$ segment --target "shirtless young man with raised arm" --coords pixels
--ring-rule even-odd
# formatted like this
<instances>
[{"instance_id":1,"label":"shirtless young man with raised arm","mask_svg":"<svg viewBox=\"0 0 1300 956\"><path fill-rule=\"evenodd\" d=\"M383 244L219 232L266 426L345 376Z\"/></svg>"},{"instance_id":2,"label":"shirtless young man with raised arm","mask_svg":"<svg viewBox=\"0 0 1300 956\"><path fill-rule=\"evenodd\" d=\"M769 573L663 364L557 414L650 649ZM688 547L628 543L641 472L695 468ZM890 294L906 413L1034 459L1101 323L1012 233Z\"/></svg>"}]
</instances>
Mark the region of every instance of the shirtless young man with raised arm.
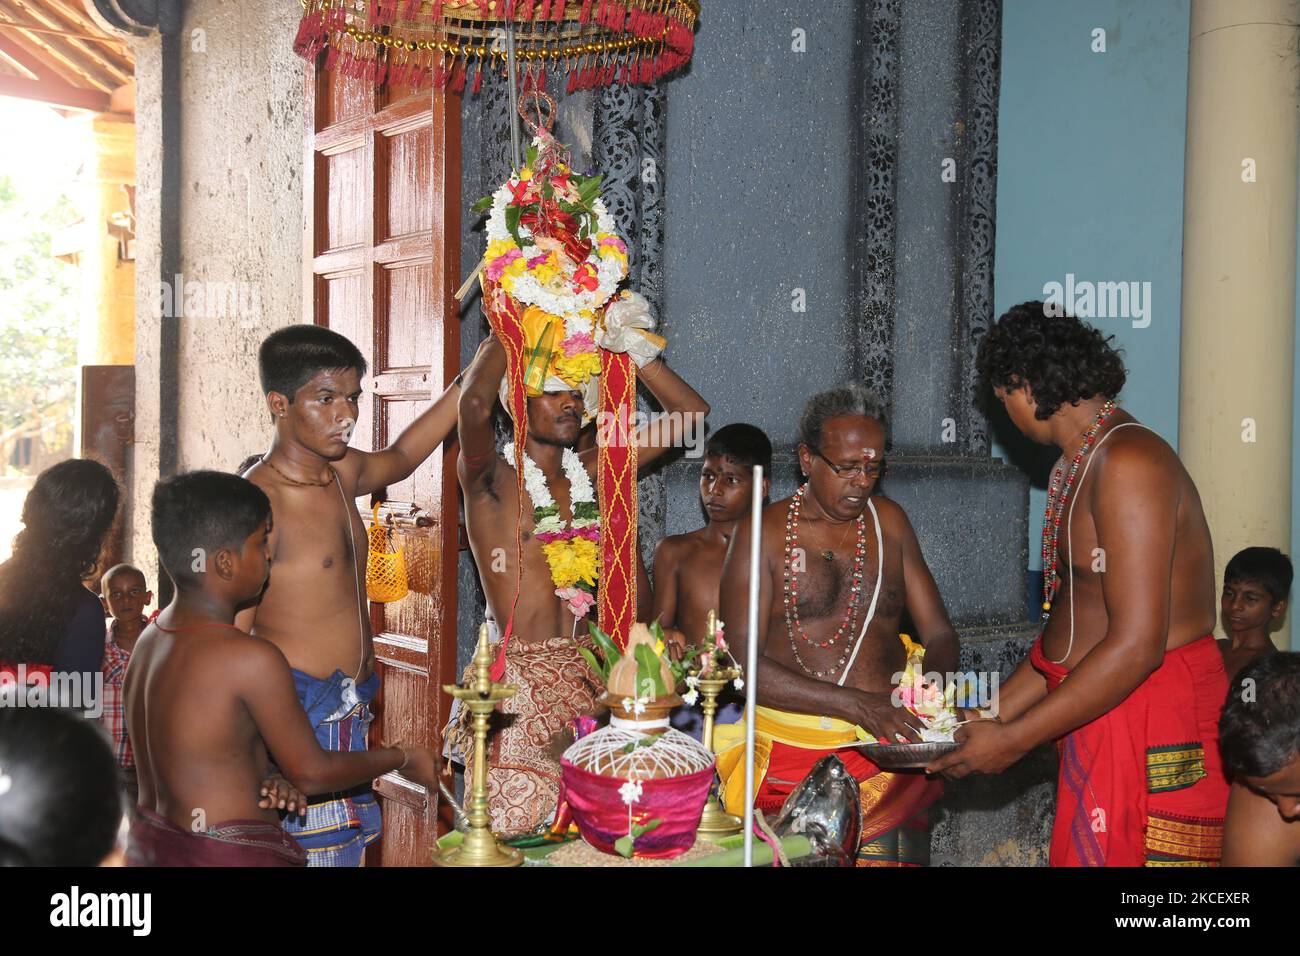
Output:
<instances>
[{"instance_id":1,"label":"shirtless young man with raised arm","mask_svg":"<svg viewBox=\"0 0 1300 956\"><path fill-rule=\"evenodd\" d=\"M1120 356L1099 331L1039 300L1015 306L999 319L980 344L977 361L983 385L1003 403L1012 422L1027 438L1062 449L1050 483L1044 538L1046 624L1030 653L1000 690L999 721L976 721L956 731L963 746L929 768L956 778L972 772L998 773L1043 743L1059 741L1060 775L1049 862L1056 866L1215 865L1220 857L1228 789L1219 754L1217 725L1228 686L1224 665L1212 634L1216 618L1214 565L1210 533L1196 488L1171 446L1114 403L1127 378Z\"/></svg>"},{"instance_id":2,"label":"shirtless young man with raised arm","mask_svg":"<svg viewBox=\"0 0 1300 956\"><path fill-rule=\"evenodd\" d=\"M523 512L523 555L522 582L506 657L506 682L519 685L519 693L500 708L513 718L494 735L489 783L492 826L502 832L528 832L548 821L556 807L560 769L550 745L570 718L596 710L596 698L602 691L578 651L574 635L587 639L587 624L560 598L540 542L533 537L533 508L527 500ZM515 598L519 505L514 463L497 450L491 416L506 369L506 355L498 340L490 337L466 373L459 405L460 452L458 473L465 500L467 530L491 617L503 631ZM554 379L544 394L528 398L527 455L546 482L563 522L572 520L574 492L570 477L595 484L598 447L575 451L584 417L583 394L576 390L552 390ZM637 432L638 465L644 467L684 440L686 416L696 416L701 427L688 431L702 435L702 421L709 408L702 398L658 357L640 357L637 376L669 416L667 428L648 425ZM468 756L467 722L461 721L448 733L463 755Z\"/></svg>"},{"instance_id":3,"label":"shirtless young man with raised arm","mask_svg":"<svg viewBox=\"0 0 1300 956\"><path fill-rule=\"evenodd\" d=\"M807 481L794 496L768 505L762 512L760 575L756 728L766 756L756 767L755 807L772 814L820 759L834 752L860 784L864 819L856 865L926 865L929 858L928 808L941 793L941 783L917 773L884 773L857 750L844 748L869 734L892 743L897 736L916 741L915 718L895 704L892 691L915 644L900 638L900 622L905 608L915 623L926 672L953 673L958 659L958 640L904 509L876 492L885 464L886 436L880 404L863 386L854 384L821 392L808 400L799 427L798 462ZM721 611L733 649L747 643L752 521L738 521L722 572ZM744 722L715 727L715 744L727 811L738 815L744 812Z\"/></svg>"},{"instance_id":4,"label":"shirtless young man with raised arm","mask_svg":"<svg viewBox=\"0 0 1300 956\"><path fill-rule=\"evenodd\" d=\"M271 543L274 569L260 603L237 616L237 625L275 644L289 661L299 697L321 745L332 750L364 750L379 680L375 670L365 582L368 538L354 500L405 479L436 450L455 426L457 387L454 383L403 431L391 446L371 454L348 446L357 418L366 360L353 344L338 333L315 325L296 325L274 332L263 342L259 355L261 383L276 431L270 451L244 475L269 495L275 517ZM286 827L308 851L309 866L359 866L366 847L380 837L380 811L368 784L312 800L305 818L288 821Z\"/></svg>"}]
</instances>

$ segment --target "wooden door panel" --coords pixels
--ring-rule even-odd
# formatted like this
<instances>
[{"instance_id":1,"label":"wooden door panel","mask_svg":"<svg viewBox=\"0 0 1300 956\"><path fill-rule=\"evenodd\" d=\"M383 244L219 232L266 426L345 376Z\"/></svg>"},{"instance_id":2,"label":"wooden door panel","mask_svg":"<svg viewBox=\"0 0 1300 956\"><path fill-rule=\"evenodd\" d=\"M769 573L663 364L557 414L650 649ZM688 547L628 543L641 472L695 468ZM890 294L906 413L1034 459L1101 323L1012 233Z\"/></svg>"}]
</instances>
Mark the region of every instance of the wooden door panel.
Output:
<instances>
[{"instance_id":1,"label":"wooden door panel","mask_svg":"<svg viewBox=\"0 0 1300 956\"><path fill-rule=\"evenodd\" d=\"M317 180L327 197L325 223L318 233L323 241L317 251L322 252L359 245L367 241L366 214L370 204L370 178L367 166L367 151L362 145L320 157Z\"/></svg>"},{"instance_id":2,"label":"wooden door panel","mask_svg":"<svg viewBox=\"0 0 1300 956\"><path fill-rule=\"evenodd\" d=\"M385 437L395 437L415 418L426 402L413 402L409 396L384 396L379 398L380 408L379 421ZM387 486L387 497L391 500L409 501L422 505L430 500L430 485L427 480L421 481L422 476L418 471L403 481Z\"/></svg>"},{"instance_id":3,"label":"wooden door panel","mask_svg":"<svg viewBox=\"0 0 1300 956\"><path fill-rule=\"evenodd\" d=\"M376 95L372 84L360 78L349 77L336 74L321 74L329 80L321 85L321 98L318 104L318 128L322 129L350 119L368 116L374 109Z\"/></svg>"},{"instance_id":4,"label":"wooden door panel","mask_svg":"<svg viewBox=\"0 0 1300 956\"><path fill-rule=\"evenodd\" d=\"M386 83L379 91L378 102L381 109L387 108L397 105L404 105L419 102L428 96L428 90L419 90L408 84L397 85Z\"/></svg>"},{"instance_id":5,"label":"wooden door panel","mask_svg":"<svg viewBox=\"0 0 1300 956\"><path fill-rule=\"evenodd\" d=\"M365 294L365 273L359 270L322 276L330 327L351 339L365 353L371 351L366 313L369 307Z\"/></svg>"},{"instance_id":6,"label":"wooden door panel","mask_svg":"<svg viewBox=\"0 0 1300 956\"><path fill-rule=\"evenodd\" d=\"M428 654L428 640L418 636L437 633L443 609L440 590L441 572L441 550L435 534L417 534L408 532L402 535L405 551L405 557L410 589L421 596L422 600L404 600L385 607L385 632L395 643L400 638L404 642L400 648L395 648L393 659L398 664L407 665L415 663L413 655L421 648Z\"/></svg>"},{"instance_id":7,"label":"wooden door panel","mask_svg":"<svg viewBox=\"0 0 1300 956\"><path fill-rule=\"evenodd\" d=\"M80 457L96 457L106 464L123 487L129 487L127 447L134 439L135 397L135 365L81 366L80 409ZM120 562L124 555L124 522L120 516L111 529L103 550L101 568L106 569Z\"/></svg>"},{"instance_id":8,"label":"wooden door panel","mask_svg":"<svg viewBox=\"0 0 1300 956\"><path fill-rule=\"evenodd\" d=\"M440 330L427 320L432 308L434 271L431 261L426 259L384 266L376 269L377 286L376 299L388 311L390 328L406 329L408 334L384 335L376 345L376 371L412 369L422 365L426 367L440 351L435 345Z\"/></svg>"},{"instance_id":9,"label":"wooden door panel","mask_svg":"<svg viewBox=\"0 0 1300 956\"><path fill-rule=\"evenodd\" d=\"M418 661L412 666L401 666L391 659L384 666L384 694L385 730L392 740L424 740L429 735L428 718L424 705L428 695L428 677L423 661ZM408 788L413 792L424 792L413 784L408 784Z\"/></svg>"},{"instance_id":10,"label":"wooden door panel","mask_svg":"<svg viewBox=\"0 0 1300 956\"><path fill-rule=\"evenodd\" d=\"M428 123L381 137L377 143L377 161L385 175L385 192L382 203L377 203L376 239L380 241L404 236L429 233L433 211L432 181L423 165L433 148L433 132Z\"/></svg>"},{"instance_id":11,"label":"wooden door panel","mask_svg":"<svg viewBox=\"0 0 1300 956\"><path fill-rule=\"evenodd\" d=\"M353 445L379 449L391 443L459 371L458 311L451 295L459 277L459 101L440 92L369 88L363 81L309 70L307 99L313 120L306 134L308 208L313 212L304 240L314 298L305 315L344 334L360 348L371 366ZM380 515L402 515L395 533L405 550L410 592L401 601L370 606L381 685L371 742L405 740L439 748L449 703L440 686L455 677L457 502L453 446L439 451L411 476L374 496L387 503ZM439 826L429 794L397 774L389 774L375 784L384 814L385 835L366 857L371 865L425 865ZM359 501L369 523L369 502Z\"/></svg>"}]
</instances>

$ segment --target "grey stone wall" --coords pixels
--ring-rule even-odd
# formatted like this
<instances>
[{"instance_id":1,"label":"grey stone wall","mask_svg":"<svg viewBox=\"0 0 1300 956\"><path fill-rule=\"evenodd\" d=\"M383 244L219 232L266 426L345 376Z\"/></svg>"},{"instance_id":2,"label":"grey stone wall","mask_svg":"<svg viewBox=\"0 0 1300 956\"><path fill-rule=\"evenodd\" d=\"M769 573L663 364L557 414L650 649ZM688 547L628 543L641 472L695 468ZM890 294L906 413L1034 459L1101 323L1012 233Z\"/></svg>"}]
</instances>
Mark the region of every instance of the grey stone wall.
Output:
<instances>
[{"instance_id":1,"label":"grey stone wall","mask_svg":"<svg viewBox=\"0 0 1300 956\"><path fill-rule=\"evenodd\" d=\"M181 207L182 267L186 282L231 283L244 293L238 315L187 317L181 321L180 359L186 373L181 382L180 464L183 469L208 467L231 470L246 456L265 451L272 433L257 375L257 348L267 333L304 319L302 250L304 246L303 141L307 122L304 106L305 67L285 42L295 34L301 10L295 5L249 5L210 0L186 3L182 34L185 39L181 97L183 202Z\"/></svg>"},{"instance_id":2,"label":"grey stone wall","mask_svg":"<svg viewBox=\"0 0 1300 956\"><path fill-rule=\"evenodd\" d=\"M271 433L257 376L256 349L267 333L302 320L304 78L304 66L287 41L294 34L300 12L294 4L261 7L213 0L186 2L180 34L181 70L179 89L163 89L162 38L156 34L132 44L137 60L137 132L138 216L136 319L137 412L127 533L134 562L149 570L157 565L147 522L151 489L159 474L165 416L176 416L179 446L170 450L179 469L233 469L244 457L266 449ZM195 282L205 304L203 311L164 321L155 314L162 254L163 218L179 215L180 250L172 250L185 286ZM161 189L164 152L163 109L179 111L181 192L179 207L164 204ZM176 322L178 398L175 408L164 408L157 384L164 370L163 321ZM210 290L214 306L222 290L236 292L218 308L207 308Z\"/></svg>"},{"instance_id":3,"label":"grey stone wall","mask_svg":"<svg viewBox=\"0 0 1300 956\"><path fill-rule=\"evenodd\" d=\"M135 357L137 389L133 443L128 446L128 493L125 534L129 560L145 570L151 586L158 592L156 550L152 543L149 518L149 504L152 487L159 474L160 404L157 383L161 364L160 333L161 323L150 307L156 296L161 266L161 104L163 98L161 60L162 39L157 34L131 43L136 63L136 153L137 175L136 208L136 314Z\"/></svg>"}]
</instances>

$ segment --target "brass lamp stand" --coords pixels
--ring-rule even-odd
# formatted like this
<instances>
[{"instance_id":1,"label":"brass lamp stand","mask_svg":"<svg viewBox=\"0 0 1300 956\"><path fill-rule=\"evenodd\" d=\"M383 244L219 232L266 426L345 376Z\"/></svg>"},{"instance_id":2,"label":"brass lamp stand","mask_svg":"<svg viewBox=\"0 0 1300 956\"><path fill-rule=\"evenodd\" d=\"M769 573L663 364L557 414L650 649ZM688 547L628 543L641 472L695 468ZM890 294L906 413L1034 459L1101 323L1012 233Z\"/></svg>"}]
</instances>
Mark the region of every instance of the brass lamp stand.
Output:
<instances>
[{"instance_id":1,"label":"brass lamp stand","mask_svg":"<svg viewBox=\"0 0 1300 956\"><path fill-rule=\"evenodd\" d=\"M738 667L714 667L711 677L698 679L697 687L702 698L701 707L704 718L702 742L706 750L713 751L714 720L718 709L718 698L725 687L741 674ZM740 832L744 828L741 819L724 811L715 792L710 792L697 831L698 837L713 842ZM715 629L716 615L714 611L709 611L707 628L712 639Z\"/></svg>"},{"instance_id":2,"label":"brass lamp stand","mask_svg":"<svg viewBox=\"0 0 1300 956\"><path fill-rule=\"evenodd\" d=\"M492 832L488 810L487 761L487 742L490 718L498 702L514 697L517 687L492 681L490 675L493 659L488 640L488 631L485 623L480 630L479 643L473 659L474 677L463 687L456 685L444 685L444 690L459 700L471 711L474 745L471 788L465 805L468 828L461 845L435 851L432 863L437 866L496 867L513 867L523 864L523 854L518 848L500 846Z\"/></svg>"}]
</instances>

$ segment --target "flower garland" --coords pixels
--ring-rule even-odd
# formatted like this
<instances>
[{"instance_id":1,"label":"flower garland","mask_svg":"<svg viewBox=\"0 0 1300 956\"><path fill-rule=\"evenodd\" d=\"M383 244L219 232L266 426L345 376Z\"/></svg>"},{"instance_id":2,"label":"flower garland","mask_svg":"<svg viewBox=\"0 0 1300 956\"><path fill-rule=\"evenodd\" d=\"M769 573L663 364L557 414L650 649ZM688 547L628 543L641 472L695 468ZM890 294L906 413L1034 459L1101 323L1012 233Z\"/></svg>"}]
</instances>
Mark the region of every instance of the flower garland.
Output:
<instances>
[{"instance_id":1,"label":"flower garland","mask_svg":"<svg viewBox=\"0 0 1300 956\"><path fill-rule=\"evenodd\" d=\"M548 133L539 133L528 150L525 165L497 190L474 205L476 211L490 210L486 228L488 240L483 273L523 306L536 310L534 321L554 323L556 329L545 367L572 388L580 388L601 370L596 341L600 312L628 273L628 251L599 195L601 176L579 176L568 167L565 155Z\"/></svg>"},{"instance_id":2,"label":"flower garland","mask_svg":"<svg viewBox=\"0 0 1300 956\"><path fill-rule=\"evenodd\" d=\"M577 453L572 448L564 448L562 456L562 468L570 486L572 520L566 523L558 516L558 507L550 491L546 477L527 453L523 453L524 485L533 505L534 536L542 545L556 590L555 594L563 600L577 619L586 618L595 602L595 590L599 575L599 513L591 480ZM513 442L504 445L502 454L506 462L513 467L515 463L515 446Z\"/></svg>"}]
</instances>

